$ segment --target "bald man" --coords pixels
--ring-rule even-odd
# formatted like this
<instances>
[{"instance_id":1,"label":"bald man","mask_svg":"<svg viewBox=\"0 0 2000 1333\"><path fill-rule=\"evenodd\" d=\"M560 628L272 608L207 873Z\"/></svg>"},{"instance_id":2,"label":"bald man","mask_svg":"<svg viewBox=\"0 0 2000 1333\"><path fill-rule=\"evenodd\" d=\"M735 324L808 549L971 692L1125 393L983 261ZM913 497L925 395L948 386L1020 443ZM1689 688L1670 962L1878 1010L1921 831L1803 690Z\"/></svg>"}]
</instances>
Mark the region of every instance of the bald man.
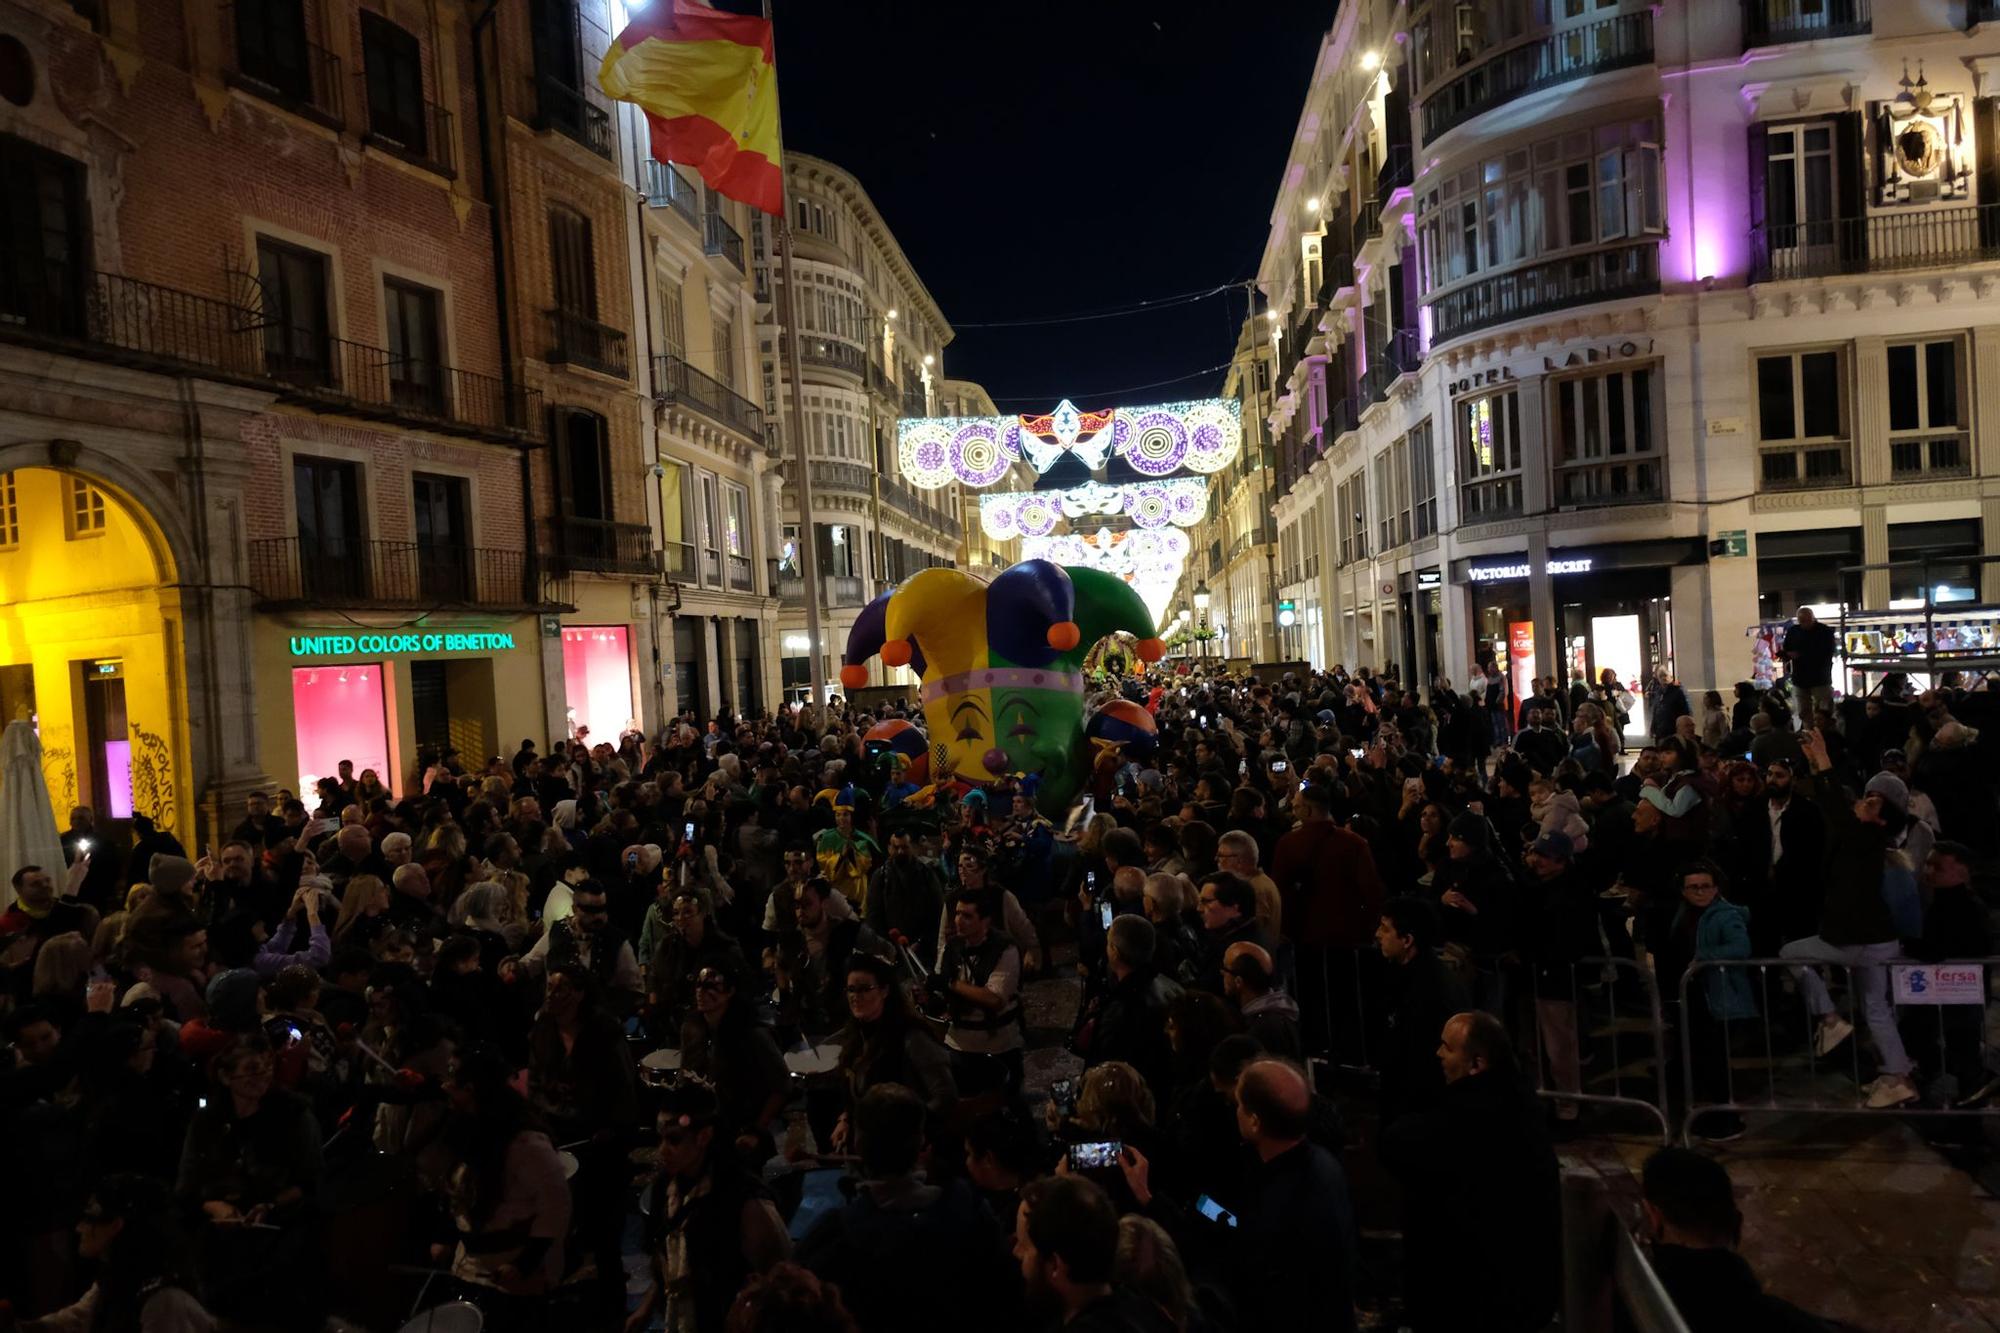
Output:
<instances>
[{"instance_id":1,"label":"bald man","mask_svg":"<svg viewBox=\"0 0 2000 1333\"><path fill-rule=\"evenodd\" d=\"M1267 1053L1295 1061L1302 1057L1298 1005L1275 981L1272 954L1256 942L1240 941L1225 949L1222 968L1224 995L1238 1010L1244 1021L1244 1029Z\"/></svg>"},{"instance_id":2,"label":"bald man","mask_svg":"<svg viewBox=\"0 0 2000 1333\"><path fill-rule=\"evenodd\" d=\"M1403 1185L1406 1314L1416 1333L1474 1328L1502 1333L1526 1333L1543 1328L1555 1315L1561 1265L1558 1169L1540 1105L1520 1074L1506 1031L1496 1018L1479 1010L1455 1014L1442 1025L1437 1056L1446 1085L1435 1107L1409 1112L1382 1129L1379 1158Z\"/></svg>"},{"instance_id":3,"label":"bald man","mask_svg":"<svg viewBox=\"0 0 2000 1333\"><path fill-rule=\"evenodd\" d=\"M1352 1278L1356 1259L1356 1238L1345 1176L1335 1157L1306 1137L1312 1109L1310 1087L1303 1071L1290 1061L1265 1057L1248 1064L1236 1083L1237 1129L1255 1158L1239 1198L1243 1203L1236 1238L1241 1244L1230 1265L1231 1286L1246 1328L1353 1330Z\"/></svg>"}]
</instances>

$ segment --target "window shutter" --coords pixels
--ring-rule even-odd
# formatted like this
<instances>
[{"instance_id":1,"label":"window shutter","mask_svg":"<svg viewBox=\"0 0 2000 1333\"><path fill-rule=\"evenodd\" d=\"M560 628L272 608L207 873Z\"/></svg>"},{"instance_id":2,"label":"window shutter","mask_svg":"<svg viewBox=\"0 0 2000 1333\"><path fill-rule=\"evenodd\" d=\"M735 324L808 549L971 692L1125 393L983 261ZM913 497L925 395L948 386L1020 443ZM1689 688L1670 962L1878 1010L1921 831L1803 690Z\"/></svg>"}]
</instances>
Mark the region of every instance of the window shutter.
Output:
<instances>
[{"instance_id":1,"label":"window shutter","mask_svg":"<svg viewBox=\"0 0 2000 1333\"><path fill-rule=\"evenodd\" d=\"M1840 168L1836 173L1836 222L1838 251L1846 271L1860 271L1866 263L1866 231L1867 163L1864 155L1862 112L1854 111L1835 116L1837 162Z\"/></svg>"},{"instance_id":2,"label":"window shutter","mask_svg":"<svg viewBox=\"0 0 2000 1333\"><path fill-rule=\"evenodd\" d=\"M1975 180L1977 195L1980 243L1984 252L1990 254L2000 245L2000 99L1982 98L1975 101L1973 122L1974 128Z\"/></svg>"}]
</instances>

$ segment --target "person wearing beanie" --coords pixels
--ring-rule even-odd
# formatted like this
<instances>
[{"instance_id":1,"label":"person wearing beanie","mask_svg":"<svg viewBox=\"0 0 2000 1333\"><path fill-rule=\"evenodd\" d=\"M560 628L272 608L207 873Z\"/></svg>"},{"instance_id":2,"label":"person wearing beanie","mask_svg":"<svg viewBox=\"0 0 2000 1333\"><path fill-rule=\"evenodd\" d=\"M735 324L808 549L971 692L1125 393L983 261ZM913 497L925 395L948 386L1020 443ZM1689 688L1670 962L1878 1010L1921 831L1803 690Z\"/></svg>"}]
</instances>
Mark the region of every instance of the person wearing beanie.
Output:
<instances>
[{"instance_id":1,"label":"person wearing beanie","mask_svg":"<svg viewBox=\"0 0 2000 1333\"><path fill-rule=\"evenodd\" d=\"M1879 1058L1880 1075L1861 1090L1870 1109L1887 1109L1919 1098L1888 994L1886 961L1901 954L1901 944L1883 889L1885 866L1906 822L1907 787L1892 775L1882 774L1858 800L1846 801L1831 776L1832 765L1822 733L1816 728L1799 736L1811 770L1807 792L1826 814L1829 835L1826 882L1819 934L1788 943L1780 954L1789 960L1846 964ZM1804 966L1793 969L1811 1013L1818 1018L1813 1053L1825 1058L1853 1034L1853 1025L1839 1015L1817 970Z\"/></svg>"}]
</instances>

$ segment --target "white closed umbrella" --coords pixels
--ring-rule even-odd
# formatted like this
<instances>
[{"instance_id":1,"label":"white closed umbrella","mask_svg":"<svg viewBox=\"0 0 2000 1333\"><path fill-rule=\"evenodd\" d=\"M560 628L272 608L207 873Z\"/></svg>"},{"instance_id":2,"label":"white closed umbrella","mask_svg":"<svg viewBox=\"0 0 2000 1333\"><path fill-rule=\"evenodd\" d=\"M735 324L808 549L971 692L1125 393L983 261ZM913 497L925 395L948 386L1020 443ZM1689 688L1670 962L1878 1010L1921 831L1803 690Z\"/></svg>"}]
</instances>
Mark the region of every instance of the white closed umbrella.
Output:
<instances>
[{"instance_id":1,"label":"white closed umbrella","mask_svg":"<svg viewBox=\"0 0 2000 1333\"><path fill-rule=\"evenodd\" d=\"M42 749L34 726L26 720L9 721L0 737L0 911L11 906L16 896L11 883L14 872L24 865L40 865L61 885L66 874L64 853L42 765Z\"/></svg>"}]
</instances>

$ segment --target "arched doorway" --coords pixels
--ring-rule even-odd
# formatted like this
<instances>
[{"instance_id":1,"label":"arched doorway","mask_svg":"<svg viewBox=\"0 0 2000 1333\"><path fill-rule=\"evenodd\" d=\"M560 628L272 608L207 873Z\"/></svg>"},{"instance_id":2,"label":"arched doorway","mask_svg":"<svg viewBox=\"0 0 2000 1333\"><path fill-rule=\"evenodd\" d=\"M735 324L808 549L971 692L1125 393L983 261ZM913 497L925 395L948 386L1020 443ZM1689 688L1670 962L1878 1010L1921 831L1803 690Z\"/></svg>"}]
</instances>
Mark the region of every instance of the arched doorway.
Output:
<instances>
[{"instance_id":1,"label":"arched doorway","mask_svg":"<svg viewBox=\"0 0 2000 1333\"><path fill-rule=\"evenodd\" d=\"M79 803L120 827L135 814L148 815L159 828L191 838L194 804L187 757L187 712L180 643L181 605L172 558L156 524L118 490L84 473L49 467L26 467L0 473L0 719L34 718L44 751L44 768L59 825Z\"/></svg>"}]
</instances>

